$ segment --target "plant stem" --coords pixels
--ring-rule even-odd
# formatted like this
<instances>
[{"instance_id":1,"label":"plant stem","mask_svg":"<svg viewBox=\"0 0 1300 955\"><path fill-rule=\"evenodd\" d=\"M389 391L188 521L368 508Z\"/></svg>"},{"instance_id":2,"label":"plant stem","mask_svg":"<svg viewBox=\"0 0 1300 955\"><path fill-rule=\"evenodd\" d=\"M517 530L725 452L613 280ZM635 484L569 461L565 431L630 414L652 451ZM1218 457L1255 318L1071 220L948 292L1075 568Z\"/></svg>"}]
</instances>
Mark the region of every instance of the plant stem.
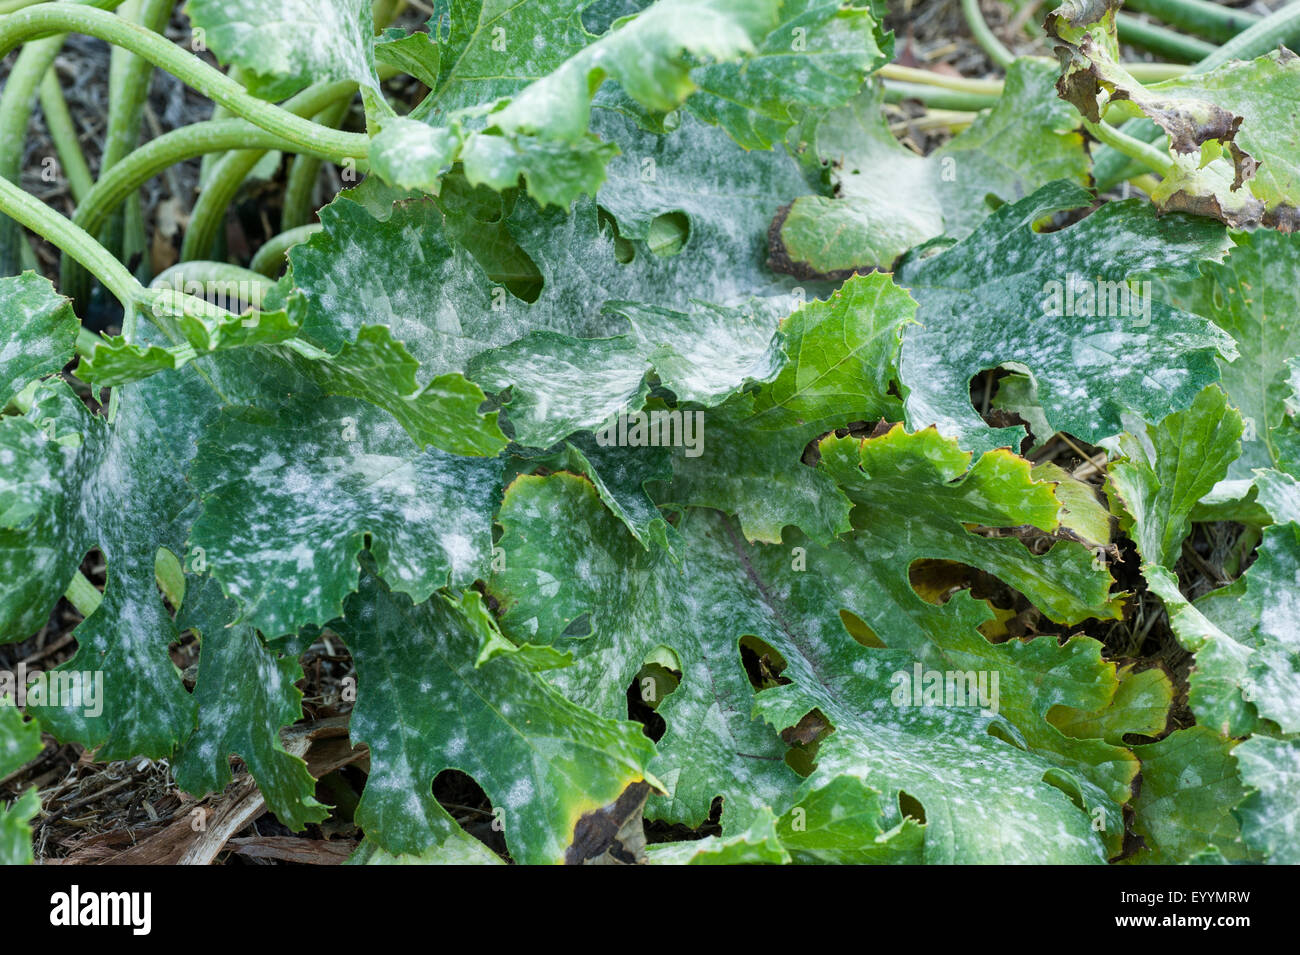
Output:
<instances>
[{"instance_id":1,"label":"plant stem","mask_svg":"<svg viewBox=\"0 0 1300 955\"><path fill-rule=\"evenodd\" d=\"M1167 176L1173 171L1174 163L1168 153L1150 144L1131 136L1104 122L1095 123L1083 117L1083 125L1096 139L1163 176Z\"/></svg>"},{"instance_id":2,"label":"plant stem","mask_svg":"<svg viewBox=\"0 0 1300 955\"><path fill-rule=\"evenodd\" d=\"M1280 43L1294 42L1300 35L1300 2L1293 2L1264 18L1217 49L1190 69L1189 75L1206 73L1234 59L1250 59L1267 53ZM1094 162L1094 178L1100 191L1105 191L1141 170L1123 154L1114 150L1101 150L1096 156ZM1122 127L1123 131L1148 143L1156 141L1163 132L1153 124L1142 120L1133 120Z\"/></svg>"},{"instance_id":3,"label":"plant stem","mask_svg":"<svg viewBox=\"0 0 1300 955\"><path fill-rule=\"evenodd\" d=\"M892 80L884 80L885 100L889 102L897 102L904 99L916 99L932 108L955 110L977 111L995 105L998 100L997 96L985 94L960 92L946 88L916 84Z\"/></svg>"},{"instance_id":4,"label":"plant stem","mask_svg":"<svg viewBox=\"0 0 1300 955\"><path fill-rule=\"evenodd\" d=\"M284 231L273 237L263 244L253 258L249 267L252 271L271 278L276 277L290 248L307 240L313 235L323 230L321 223L309 223Z\"/></svg>"},{"instance_id":5,"label":"plant stem","mask_svg":"<svg viewBox=\"0 0 1300 955\"><path fill-rule=\"evenodd\" d=\"M309 223L314 211L313 197L322 163L317 157L300 154L292 159L287 179L282 209L280 226L283 231ZM346 101L341 100L314 117L315 121L337 128L342 122L348 111L350 104Z\"/></svg>"},{"instance_id":6,"label":"plant stem","mask_svg":"<svg viewBox=\"0 0 1300 955\"><path fill-rule=\"evenodd\" d=\"M1175 27L1204 36L1219 42L1227 41L1260 20L1259 16L1244 10L1240 10L1201 0L1127 0L1127 6L1136 11L1156 16Z\"/></svg>"},{"instance_id":7,"label":"plant stem","mask_svg":"<svg viewBox=\"0 0 1300 955\"><path fill-rule=\"evenodd\" d=\"M266 149L241 149L226 155L214 168L193 209L183 242L180 257L182 261L208 258L227 210L248 175L266 153ZM301 95L285 104L285 108L300 115L310 115L320 112L323 104L345 97L349 100L356 89L356 83L344 82L330 85L329 89L312 88L313 96L305 98Z\"/></svg>"},{"instance_id":8,"label":"plant stem","mask_svg":"<svg viewBox=\"0 0 1300 955\"><path fill-rule=\"evenodd\" d=\"M143 112L153 68L151 64L121 47L113 47L110 58L108 127L99 172L101 177L135 148L139 143ZM114 215L100 236L101 243L123 261L131 261L133 254L145 248L142 208L138 196L132 196L125 209ZM140 25L156 35L163 31L174 7L174 0L128 0L118 11L119 17Z\"/></svg>"},{"instance_id":9,"label":"plant stem","mask_svg":"<svg viewBox=\"0 0 1300 955\"><path fill-rule=\"evenodd\" d=\"M1189 63L1199 61L1215 50L1214 45L1144 21L1120 11L1115 17L1120 41Z\"/></svg>"},{"instance_id":10,"label":"plant stem","mask_svg":"<svg viewBox=\"0 0 1300 955\"><path fill-rule=\"evenodd\" d=\"M978 0L961 0L963 13L969 28L975 40L995 64L1005 70L1014 61L1015 56L994 34L984 19Z\"/></svg>"},{"instance_id":11,"label":"plant stem","mask_svg":"<svg viewBox=\"0 0 1300 955\"><path fill-rule=\"evenodd\" d=\"M264 292L275 283L262 274L230 263L200 260L178 263L163 271L151 283L150 290L169 290L184 294L186 285L196 282L205 285L225 286L230 283L246 286L249 290L252 305L260 309ZM220 316L226 311L202 300L213 312L206 313Z\"/></svg>"},{"instance_id":12,"label":"plant stem","mask_svg":"<svg viewBox=\"0 0 1300 955\"><path fill-rule=\"evenodd\" d=\"M971 79L963 77L946 75L929 70L906 67L895 64L886 64L877 71L878 75L885 79L932 86L963 92L996 96L1001 94L1004 84L1002 80L992 79Z\"/></svg>"},{"instance_id":13,"label":"plant stem","mask_svg":"<svg viewBox=\"0 0 1300 955\"><path fill-rule=\"evenodd\" d=\"M170 166L198 156L242 147L279 148L283 145L278 137L237 118L199 122L167 133L149 142L135 151L101 178L77 209L73 221L88 232L97 232L116 207L144 183ZM348 80L311 87L285 103L286 109L307 111L319 110L322 103L341 96L351 96L356 86ZM72 260L64 260L60 268L60 286L64 293L77 297L85 294L85 275ZM349 157L312 150L313 154L335 162Z\"/></svg>"},{"instance_id":14,"label":"plant stem","mask_svg":"<svg viewBox=\"0 0 1300 955\"><path fill-rule=\"evenodd\" d=\"M61 89L55 68L51 66L45 73L40 86L40 102L46 125L74 200L80 203L93 187L94 180L81 148L76 128Z\"/></svg>"},{"instance_id":15,"label":"plant stem","mask_svg":"<svg viewBox=\"0 0 1300 955\"><path fill-rule=\"evenodd\" d=\"M125 267L90 234L8 180L0 177L0 211L22 225L41 235L92 272L123 305L124 309L130 310L142 287Z\"/></svg>"},{"instance_id":16,"label":"plant stem","mask_svg":"<svg viewBox=\"0 0 1300 955\"><path fill-rule=\"evenodd\" d=\"M102 602L103 595L85 576L79 569L74 575L65 593L65 597L84 618L90 617L99 607Z\"/></svg>"},{"instance_id":17,"label":"plant stem","mask_svg":"<svg viewBox=\"0 0 1300 955\"><path fill-rule=\"evenodd\" d=\"M368 155L369 139L365 135L346 133L328 129L253 96L224 74L154 33L102 11L63 3L42 4L0 18L0 57L25 40L57 33L80 32L125 48L174 75L208 98L225 106L254 125L280 137L287 143L303 149L321 149L360 159Z\"/></svg>"},{"instance_id":18,"label":"plant stem","mask_svg":"<svg viewBox=\"0 0 1300 955\"><path fill-rule=\"evenodd\" d=\"M19 54L0 92L0 176L15 182L19 180L27 128L39 86L62 46L63 36L53 36L28 45ZM0 276L17 273L27 245L15 223L0 220ZM93 3L112 9L124 0L89 0Z\"/></svg>"}]
</instances>

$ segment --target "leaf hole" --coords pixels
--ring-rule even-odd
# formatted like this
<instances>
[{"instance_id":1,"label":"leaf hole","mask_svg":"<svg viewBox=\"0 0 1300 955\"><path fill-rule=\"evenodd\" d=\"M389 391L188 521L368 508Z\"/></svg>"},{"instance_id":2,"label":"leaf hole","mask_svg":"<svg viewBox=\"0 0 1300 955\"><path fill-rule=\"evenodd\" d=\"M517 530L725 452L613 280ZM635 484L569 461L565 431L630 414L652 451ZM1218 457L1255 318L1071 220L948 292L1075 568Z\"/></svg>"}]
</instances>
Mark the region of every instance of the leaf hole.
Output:
<instances>
[{"instance_id":1,"label":"leaf hole","mask_svg":"<svg viewBox=\"0 0 1300 955\"><path fill-rule=\"evenodd\" d=\"M624 265L631 263L635 257L635 248L631 242L621 236L615 218L606 210L602 207L598 207L598 224L601 232L609 235L613 241L615 261L619 264Z\"/></svg>"},{"instance_id":2,"label":"leaf hole","mask_svg":"<svg viewBox=\"0 0 1300 955\"><path fill-rule=\"evenodd\" d=\"M656 216L651 222L646 240L651 252L658 257L667 258L679 254L690 239L690 222L687 216L678 210Z\"/></svg>"},{"instance_id":3,"label":"leaf hole","mask_svg":"<svg viewBox=\"0 0 1300 955\"><path fill-rule=\"evenodd\" d=\"M879 649L887 649L886 645L878 636L875 631L856 614L846 609L840 609L839 614L843 625L848 633L860 644L864 646Z\"/></svg>"},{"instance_id":4,"label":"leaf hole","mask_svg":"<svg viewBox=\"0 0 1300 955\"><path fill-rule=\"evenodd\" d=\"M898 804L899 810L903 817L912 819L923 826L926 822L926 814L923 806L920 801L901 789L898 794Z\"/></svg>"},{"instance_id":5,"label":"leaf hole","mask_svg":"<svg viewBox=\"0 0 1300 955\"><path fill-rule=\"evenodd\" d=\"M756 637L747 634L739 640L739 649L741 662L751 686L759 692L776 686L789 684L793 681L780 675L787 665L786 660L773 648Z\"/></svg>"},{"instance_id":6,"label":"leaf hole","mask_svg":"<svg viewBox=\"0 0 1300 955\"><path fill-rule=\"evenodd\" d=\"M487 794L473 777L457 769L444 769L435 778L432 785L432 794L437 801L467 834L481 842L500 857L508 858L508 851L500 818Z\"/></svg>"},{"instance_id":7,"label":"leaf hole","mask_svg":"<svg viewBox=\"0 0 1300 955\"><path fill-rule=\"evenodd\" d=\"M666 722L657 711L661 703L677 689L682 679L682 671L676 654L668 648L661 646L647 654L640 669L627 689L628 718L642 724L644 734L654 742L660 741L668 728Z\"/></svg>"},{"instance_id":8,"label":"leaf hole","mask_svg":"<svg viewBox=\"0 0 1300 955\"><path fill-rule=\"evenodd\" d=\"M1077 780L1060 769L1053 768L1046 771L1042 778L1043 782L1063 792L1077 808L1084 812L1088 811L1086 801Z\"/></svg>"}]
</instances>

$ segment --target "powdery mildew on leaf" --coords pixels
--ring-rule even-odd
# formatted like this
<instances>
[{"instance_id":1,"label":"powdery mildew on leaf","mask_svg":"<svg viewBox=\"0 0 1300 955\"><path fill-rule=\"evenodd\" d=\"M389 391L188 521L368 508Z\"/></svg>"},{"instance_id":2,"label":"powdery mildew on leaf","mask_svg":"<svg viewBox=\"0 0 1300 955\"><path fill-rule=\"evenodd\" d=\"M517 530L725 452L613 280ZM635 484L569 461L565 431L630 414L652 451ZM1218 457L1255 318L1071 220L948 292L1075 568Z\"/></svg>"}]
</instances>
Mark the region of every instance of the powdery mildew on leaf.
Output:
<instances>
[{"instance_id":1,"label":"powdery mildew on leaf","mask_svg":"<svg viewBox=\"0 0 1300 955\"><path fill-rule=\"evenodd\" d=\"M1121 415L1128 410L1154 420L1187 404L1202 387L1218 378L1215 356L1235 357L1233 341L1214 326L1150 296L1124 307L1101 283L1123 283L1158 271L1191 271L1198 261L1221 258L1230 245L1225 231L1215 222L1172 215L1159 218L1140 199L1108 203L1077 224L1046 234L1033 232L1032 224L1053 212L1088 204L1092 197L1071 184L1053 183L1021 201L1002 207L965 240L936 255L914 252L899 270L898 280L918 302L917 324L905 332L900 370L905 391L906 419L910 427L936 426L976 452L999 446L1017 446L1024 433L1018 428L989 428L970 405L967 384L973 375L1012 362L1029 370L1050 429L1068 432L1093 442L1123 431ZM1071 308L1062 287L1080 282L1093 288L1093 308Z\"/></svg>"}]
</instances>

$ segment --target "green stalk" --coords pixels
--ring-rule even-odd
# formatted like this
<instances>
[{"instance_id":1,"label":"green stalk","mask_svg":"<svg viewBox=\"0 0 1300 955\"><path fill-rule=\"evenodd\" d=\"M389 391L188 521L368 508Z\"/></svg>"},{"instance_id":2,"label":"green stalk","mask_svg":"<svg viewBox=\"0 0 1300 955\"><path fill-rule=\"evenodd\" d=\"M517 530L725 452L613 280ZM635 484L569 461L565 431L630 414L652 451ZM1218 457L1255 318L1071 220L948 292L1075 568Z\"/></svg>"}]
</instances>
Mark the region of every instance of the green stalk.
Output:
<instances>
[{"instance_id":1,"label":"green stalk","mask_svg":"<svg viewBox=\"0 0 1300 955\"><path fill-rule=\"evenodd\" d=\"M1120 11L1115 17L1120 41L1184 62L1197 62L1216 50L1214 45L1144 21Z\"/></svg>"},{"instance_id":2,"label":"green stalk","mask_svg":"<svg viewBox=\"0 0 1300 955\"><path fill-rule=\"evenodd\" d=\"M59 33L80 32L125 48L174 75L206 97L225 106L254 125L283 139L287 144L304 149L328 150L340 155L362 158L368 155L369 139L365 135L346 133L328 129L253 96L224 74L154 33L102 11L60 3L43 4L0 18L0 57L25 40Z\"/></svg>"},{"instance_id":3,"label":"green stalk","mask_svg":"<svg viewBox=\"0 0 1300 955\"><path fill-rule=\"evenodd\" d=\"M1201 0L1127 0L1126 6L1134 10L1155 16L1177 28L1206 37L1217 42L1225 42L1259 21L1260 17L1252 13Z\"/></svg>"},{"instance_id":4,"label":"green stalk","mask_svg":"<svg viewBox=\"0 0 1300 955\"><path fill-rule=\"evenodd\" d=\"M1250 59L1266 54L1280 43L1293 43L1300 38L1300 2L1293 2L1261 20L1220 47L1191 68L1188 75L1201 74L1211 71L1233 59ZM1106 191L1141 171L1140 164L1130 162L1129 158L1116 150L1099 150L1094 163L1094 178L1100 191ZM1150 143L1160 138L1162 131L1154 124L1144 120L1131 120L1121 128L1126 134Z\"/></svg>"},{"instance_id":5,"label":"green stalk","mask_svg":"<svg viewBox=\"0 0 1300 955\"><path fill-rule=\"evenodd\" d=\"M119 204L151 178L173 165L198 156L245 147L268 149L284 147L278 136L252 126L240 118L199 122L167 133L140 147L101 178L77 209L73 221L87 231L97 232ZM285 109L317 112L332 99L351 96L356 85L348 80L311 87L286 102ZM85 273L74 262L66 259L61 263L60 286L64 293L76 297L87 292ZM311 154L332 161L340 161L351 157L313 148Z\"/></svg>"},{"instance_id":6,"label":"green stalk","mask_svg":"<svg viewBox=\"0 0 1300 955\"><path fill-rule=\"evenodd\" d=\"M205 258L211 255L227 210L248 176L269 150L246 149L234 152L222 158L213 168L191 213L190 223L185 235L180 256L182 261ZM282 108L303 116L316 115L341 101L345 110L356 87L356 83L342 81L327 86L312 87L285 103ZM381 80L393 75L395 69L381 65L377 72Z\"/></svg>"},{"instance_id":7,"label":"green stalk","mask_svg":"<svg viewBox=\"0 0 1300 955\"><path fill-rule=\"evenodd\" d=\"M46 72L40 86L40 102L46 125L74 200L80 203L93 187L94 180L81 148L76 128L61 89L55 68L51 66Z\"/></svg>"},{"instance_id":8,"label":"green stalk","mask_svg":"<svg viewBox=\"0 0 1300 955\"><path fill-rule=\"evenodd\" d=\"M193 209L183 242L180 257L182 261L207 258L210 254L228 208L251 171L268 151L264 149L241 149L227 155L215 166ZM287 102L284 108L301 115L312 115L321 112L323 104L346 97L350 99L356 88L356 83L345 82L329 84L329 88L311 88L312 96L306 97L302 94Z\"/></svg>"},{"instance_id":9,"label":"green stalk","mask_svg":"<svg viewBox=\"0 0 1300 955\"><path fill-rule=\"evenodd\" d=\"M99 607L102 602L103 594L78 570L74 575L65 593L65 597L84 618L91 616Z\"/></svg>"},{"instance_id":10,"label":"green stalk","mask_svg":"<svg viewBox=\"0 0 1300 955\"><path fill-rule=\"evenodd\" d=\"M961 0L963 13L973 37L994 63L1005 71L1016 57L994 34L985 21L979 6L979 0Z\"/></svg>"},{"instance_id":11,"label":"green stalk","mask_svg":"<svg viewBox=\"0 0 1300 955\"><path fill-rule=\"evenodd\" d=\"M139 143L143 112L153 68L151 64L121 47L113 47L110 58L108 127L100 169L101 176L132 151ZM139 197L135 195L123 212L114 216L100 237L106 247L124 261L129 261L134 253L144 249L143 217ZM118 15L156 34L161 34L171 16L175 0L128 0Z\"/></svg>"},{"instance_id":12,"label":"green stalk","mask_svg":"<svg viewBox=\"0 0 1300 955\"><path fill-rule=\"evenodd\" d=\"M1095 138L1162 176L1168 176L1173 172L1174 164L1168 153L1150 144L1131 136L1104 122L1095 123L1083 117L1083 125Z\"/></svg>"},{"instance_id":13,"label":"green stalk","mask_svg":"<svg viewBox=\"0 0 1300 955\"><path fill-rule=\"evenodd\" d=\"M0 176L16 183L19 179L28 124L40 84L65 41L62 36L52 36L27 45L19 54L0 92ZM14 222L0 220L0 276L17 273L24 251L28 247ZM111 9L124 0L73 0ZM7 21L8 17L2 17L0 23Z\"/></svg>"},{"instance_id":14,"label":"green stalk","mask_svg":"<svg viewBox=\"0 0 1300 955\"><path fill-rule=\"evenodd\" d=\"M253 298L251 304L259 308L265 291L273 285L263 274L224 262L199 260L175 264L161 273L151 282L150 290L168 290L184 294L184 286L192 281L205 284L246 283ZM218 309L214 314L219 315L223 312ZM209 303L210 308L217 309Z\"/></svg>"},{"instance_id":15,"label":"green stalk","mask_svg":"<svg viewBox=\"0 0 1300 955\"><path fill-rule=\"evenodd\" d=\"M149 179L175 164L209 152L221 152L252 144L267 148L276 148L281 145L277 137L237 119L200 122L172 131L146 144L121 163L95 185L73 219L86 230L97 230L117 205ZM60 288L68 289L75 274L75 265L65 259L61 266ZM339 157L326 155L322 157L333 160Z\"/></svg>"},{"instance_id":16,"label":"green stalk","mask_svg":"<svg viewBox=\"0 0 1300 955\"><path fill-rule=\"evenodd\" d=\"M998 100L998 96L982 93L959 92L951 89L887 79L883 81L886 101L895 102L905 99L916 99L932 108L972 111L976 111L993 106Z\"/></svg>"},{"instance_id":17,"label":"green stalk","mask_svg":"<svg viewBox=\"0 0 1300 955\"><path fill-rule=\"evenodd\" d=\"M287 179L283 202L280 226L282 230L292 229L308 223L313 215L313 195L322 164L317 157L306 155L297 155L291 162ZM314 118L317 122L336 128L341 124L351 104L347 101L341 101L323 111Z\"/></svg>"},{"instance_id":18,"label":"green stalk","mask_svg":"<svg viewBox=\"0 0 1300 955\"><path fill-rule=\"evenodd\" d=\"M0 211L23 226L41 235L80 263L100 280L109 291L122 303L125 310L130 311L143 288L123 265L90 234L8 180L0 177Z\"/></svg>"},{"instance_id":19,"label":"green stalk","mask_svg":"<svg viewBox=\"0 0 1300 955\"><path fill-rule=\"evenodd\" d=\"M249 267L251 271L274 279L278 274L290 248L307 240L313 235L323 230L321 223L310 223L286 230L268 240L262 245L254 256Z\"/></svg>"}]
</instances>

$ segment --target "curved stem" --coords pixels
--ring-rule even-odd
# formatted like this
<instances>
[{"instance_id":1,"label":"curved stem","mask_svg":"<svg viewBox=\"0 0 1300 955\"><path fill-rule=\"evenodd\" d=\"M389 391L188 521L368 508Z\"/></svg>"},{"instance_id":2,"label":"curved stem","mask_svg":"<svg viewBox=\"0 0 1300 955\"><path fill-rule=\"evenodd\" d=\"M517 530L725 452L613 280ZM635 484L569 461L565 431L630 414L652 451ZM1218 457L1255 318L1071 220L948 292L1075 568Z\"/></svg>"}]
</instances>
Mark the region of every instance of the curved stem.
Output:
<instances>
[{"instance_id":1,"label":"curved stem","mask_svg":"<svg viewBox=\"0 0 1300 955\"><path fill-rule=\"evenodd\" d=\"M280 226L282 230L289 230L308 223L313 215L313 198L322 163L318 158L306 155L298 155L292 160L287 178L281 216ZM345 101L340 101L316 116L316 120L337 129L346 115L350 104Z\"/></svg>"},{"instance_id":2,"label":"curved stem","mask_svg":"<svg viewBox=\"0 0 1300 955\"><path fill-rule=\"evenodd\" d=\"M97 233L118 205L148 180L174 164L199 156L244 147L271 149L284 146L278 137L237 118L200 122L168 132L137 149L100 179L77 209L73 221L87 231ZM308 88L286 103L286 108L317 111L332 98L351 95L356 86L347 80ZM76 297L84 292L84 273L73 260L65 259L60 265L60 286L64 293ZM309 153L334 162L348 157L310 149Z\"/></svg>"},{"instance_id":3,"label":"curved stem","mask_svg":"<svg viewBox=\"0 0 1300 955\"><path fill-rule=\"evenodd\" d=\"M184 238L180 255L182 261L206 258L210 253L227 210L246 178L268 150L254 148L237 150L223 157L213 169L191 213L190 222ZM321 111L322 106L335 100L350 99L356 88L356 83L344 82L309 89L310 96L301 94L285 104L285 108L297 114L310 115Z\"/></svg>"},{"instance_id":4,"label":"curved stem","mask_svg":"<svg viewBox=\"0 0 1300 955\"><path fill-rule=\"evenodd\" d=\"M60 86L55 68L51 66L46 72L40 86L40 102L47 129L54 145L70 190L75 201L80 203L93 187L94 180L81 148L76 128Z\"/></svg>"},{"instance_id":5,"label":"curved stem","mask_svg":"<svg viewBox=\"0 0 1300 955\"><path fill-rule=\"evenodd\" d=\"M1250 59L1267 53L1280 43L1295 42L1300 36L1300 2L1293 2L1264 18L1220 47L1189 70L1189 75L1206 73L1234 59ZM1094 162L1094 177L1099 191L1105 191L1141 170L1123 154L1113 149L1098 152ZM1121 127L1124 132L1149 143L1157 140L1162 134L1160 129L1153 124L1142 120L1133 120Z\"/></svg>"},{"instance_id":6,"label":"curved stem","mask_svg":"<svg viewBox=\"0 0 1300 955\"><path fill-rule=\"evenodd\" d=\"M1227 41L1260 20L1259 16L1244 10L1223 6L1203 0L1127 0L1127 6L1134 10L1153 15L1178 28L1202 35L1219 42Z\"/></svg>"},{"instance_id":7,"label":"curved stem","mask_svg":"<svg viewBox=\"0 0 1300 955\"><path fill-rule=\"evenodd\" d=\"M0 176L15 182L19 179L27 128L39 86L62 46L64 37L53 36L27 45L19 54L0 92ZM28 248L14 222L3 219L0 223L0 276L17 272L24 250ZM125 0L73 0L88 6L99 6L112 9Z\"/></svg>"},{"instance_id":8,"label":"curved stem","mask_svg":"<svg viewBox=\"0 0 1300 955\"><path fill-rule=\"evenodd\" d=\"M973 37L994 63L1005 70L1014 61L1015 56L994 34L985 20L979 6L979 0L961 0L963 13Z\"/></svg>"},{"instance_id":9,"label":"curved stem","mask_svg":"<svg viewBox=\"0 0 1300 955\"><path fill-rule=\"evenodd\" d=\"M38 233L76 260L97 277L129 312L143 288L133 275L91 235L6 179L0 177L0 211L22 225Z\"/></svg>"},{"instance_id":10,"label":"curved stem","mask_svg":"<svg viewBox=\"0 0 1300 955\"><path fill-rule=\"evenodd\" d=\"M113 47L110 60L108 125L99 171L101 177L139 144L144 107L153 70L152 64L134 55L122 47ZM125 208L113 216L100 236L101 242L123 261L131 261L134 254L145 249L142 206L139 195L130 198ZM174 0L128 0L118 11L119 18L138 24L153 33L160 34L165 28L174 6Z\"/></svg>"},{"instance_id":11,"label":"curved stem","mask_svg":"<svg viewBox=\"0 0 1300 955\"><path fill-rule=\"evenodd\" d=\"M253 258L249 267L251 271L272 278L276 277L290 248L307 240L313 235L323 230L321 223L310 223L286 230L273 237L263 244Z\"/></svg>"},{"instance_id":12,"label":"curved stem","mask_svg":"<svg viewBox=\"0 0 1300 955\"><path fill-rule=\"evenodd\" d=\"M368 155L369 139L365 135L346 133L328 129L253 96L224 74L154 33L102 11L60 3L38 5L0 18L0 56L25 40L57 33L74 32L84 33L125 48L174 75L208 98L225 106L254 125L280 137L287 143L306 149L324 149L346 156L362 158Z\"/></svg>"},{"instance_id":13,"label":"curved stem","mask_svg":"<svg viewBox=\"0 0 1300 955\"><path fill-rule=\"evenodd\" d=\"M1096 139L1163 176L1168 176L1173 172L1174 164L1168 153L1150 144L1127 134L1105 122L1095 123L1085 117L1082 124Z\"/></svg>"},{"instance_id":14,"label":"curved stem","mask_svg":"<svg viewBox=\"0 0 1300 955\"><path fill-rule=\"evenodd\" d=\"M1175 59L1190 63L1199 61L1215 50L1215 45L1139 19L1127 13L1119 12L1116 16L1116 24L1120 41Z\"/></svg>"}]
</instances>

